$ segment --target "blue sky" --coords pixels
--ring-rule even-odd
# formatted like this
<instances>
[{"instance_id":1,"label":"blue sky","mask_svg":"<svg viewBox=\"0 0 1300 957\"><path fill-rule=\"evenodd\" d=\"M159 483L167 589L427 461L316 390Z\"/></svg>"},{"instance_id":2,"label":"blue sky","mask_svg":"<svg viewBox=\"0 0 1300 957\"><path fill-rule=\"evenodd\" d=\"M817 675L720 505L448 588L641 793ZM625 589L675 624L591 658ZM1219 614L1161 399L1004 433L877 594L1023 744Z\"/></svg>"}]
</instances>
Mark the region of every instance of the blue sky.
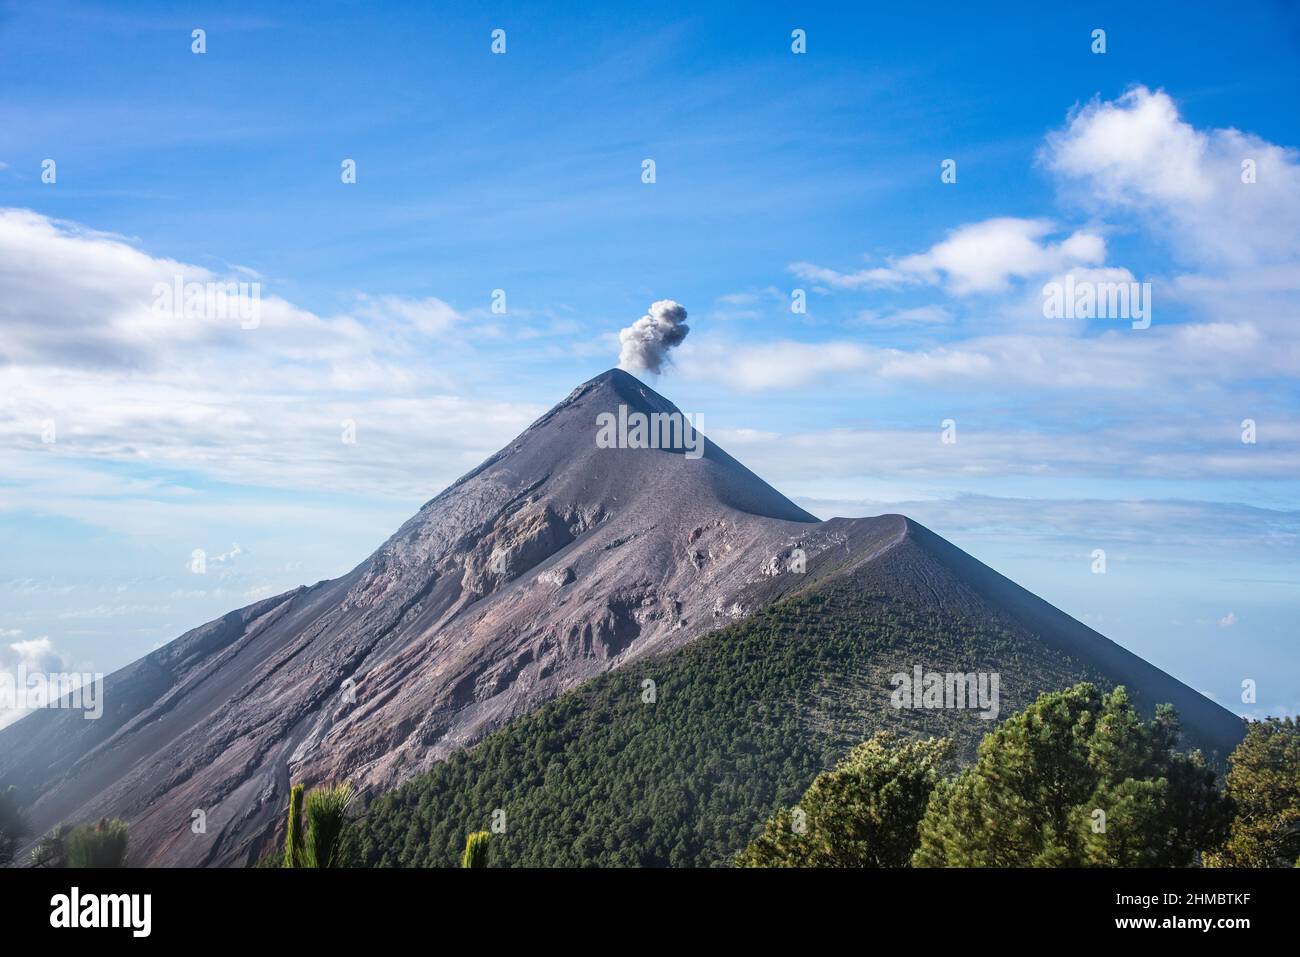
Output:
<instances>
[{"instance_id":1,"label":"blue sky","mask_svg":"<svg viewBox=\"0 0 1300 957\"><path fill-rule=\"evenodd\" d=\"M50 3L0 6L0 535L0 667L26 661L108 671L248 600L349 570L427 498L503 444L579 382L616 364L619 332L664 298L684 304L692 330L664 376L644 375L733 453L819 516L903 511L1126 646L1243 714L1300 709L1300 480L1300 163L1295 90L1300 84L1300 16L1293 6L1092 5L1086 10L1000 5L997 15L954 4L879 11L835 3L793 13L779 5L633 5L577 15L566 5L192 5ZM261 282L262 324L248 331L225 321L154 321L152 284L174 277ZM1043 318L1041 287L1065 275L1152 283L1152 324ZM1258 702L1240 702L1242 680L1258 682ZM957 422L957 443L940 443L942 420ZM189 570L193 549L210 556L204 575ZM356 160L357 183L340 182L342 160ZM494 28L506 30L506 54L489 50ZM1107 552L1107 574L1091 573L1093 550ZM793 29L806 30L807 53L791 52ZM494 289L506 291L507 313L489 311ZM191 52L193 28L206 30L206 53ZM940 182L943 160L956 160L956 183ZM356 423L357 443L339 441L342 421ZM807 313L790 312L793 290L807 294ZM1240 441L1245 418L1257 422L1257 442ZM43 160L56 160L57 182L42 183ZM1240 181L1244 158L1257 163L1256 182ZM655 183L641 182L643 159L656 162ZM1106 53L1091 52L1096 28L1106 30Z\"/></svg>"}]
</instances>

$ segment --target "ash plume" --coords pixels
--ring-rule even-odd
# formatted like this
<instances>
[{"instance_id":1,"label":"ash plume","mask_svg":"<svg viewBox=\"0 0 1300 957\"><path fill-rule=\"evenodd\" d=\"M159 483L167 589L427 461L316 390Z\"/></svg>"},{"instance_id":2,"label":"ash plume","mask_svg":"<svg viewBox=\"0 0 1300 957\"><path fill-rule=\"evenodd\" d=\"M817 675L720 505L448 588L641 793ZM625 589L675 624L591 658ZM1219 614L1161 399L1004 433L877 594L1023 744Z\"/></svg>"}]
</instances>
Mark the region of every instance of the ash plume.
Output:
<instances>
[{"instance_id":1,"label":"ash plume","mask_svg":"<svg viewBox=\"0 0 1300 957\"><path fill-rule=\"evenodd\" d=\"M663 366L669 361L668 352L682 342L689 332L689 327L685 322L687 311L682 305L672 300L661 300L652 304L647 315L643 316L630 326L621 330L619 336L621 347L618 367L628 372L647 371L656 374L661 373Z\"/></svg>"}]
</instances>

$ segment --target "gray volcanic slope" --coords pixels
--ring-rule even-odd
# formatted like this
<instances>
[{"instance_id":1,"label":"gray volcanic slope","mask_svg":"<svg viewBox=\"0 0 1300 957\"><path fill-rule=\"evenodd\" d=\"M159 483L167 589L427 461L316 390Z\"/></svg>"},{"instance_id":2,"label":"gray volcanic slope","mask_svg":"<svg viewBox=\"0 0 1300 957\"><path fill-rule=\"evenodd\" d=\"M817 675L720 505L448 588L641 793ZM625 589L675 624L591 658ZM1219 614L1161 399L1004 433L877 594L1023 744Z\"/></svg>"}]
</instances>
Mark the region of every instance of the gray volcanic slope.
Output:
<instances>
[{"instance_id":1,"label":"gray volcanic slope","mask_svg":"<svg viewBox=\"0 0 1300 957\"><path fill-rule=\"evenodd\" d=\"M431 500L375 553L346 576L261 601L194 630L105 679L105 716L94 722L67 710L39 710L0 732L0 782L18 785L35 834L57 824L117 815L131 822L131 864L245 864L266 849L283 817L289 782L349 779L372 792L393 786L583 680L643 655L667 651L775 600L846 576L939 611L1003 619L1130 688L1141 705L1172 701L1194 742L1225 754L1242 735L1239 719L902 516L818 522L710 442L700 460L669 450L596 448L596 415L608 411L675 412L675 406L626 373L611 370L581 386L500 452ZM808 555L805 574L789 572L788 558L797 546ZM193 834L190 819L197 808L206 812L206 834Z\"/></svg>"}]
</instances>

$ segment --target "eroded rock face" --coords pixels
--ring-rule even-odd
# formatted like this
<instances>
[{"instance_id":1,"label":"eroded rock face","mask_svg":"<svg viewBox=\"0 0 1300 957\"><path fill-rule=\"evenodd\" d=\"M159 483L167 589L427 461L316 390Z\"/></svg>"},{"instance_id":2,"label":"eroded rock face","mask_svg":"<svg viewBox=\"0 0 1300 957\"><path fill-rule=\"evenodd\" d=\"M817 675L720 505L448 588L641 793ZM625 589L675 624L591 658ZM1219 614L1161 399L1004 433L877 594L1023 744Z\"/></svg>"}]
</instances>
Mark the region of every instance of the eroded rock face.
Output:
<instances>
[{"instance_id":1,"label":"eroded rock face","mask_svg":"<svg viewBox=\"0 0 1300 957\"><path fill-rule=\"evenodd\" d=\"M900 516L818 522L712 444L698 460L669 450L596 448L596 416L624 405L644 413L677 411L670 403L624 372L611 371L581 386L504 449L421 508L378 551L346 576L259 602L197 629L105 679L105 717L91 722L70 711L40 711L0 731L0 781L20 786L36 836L56 824L117 816L131 822L131 864L246 864L272 845L282 821L290 783L348 779L371 792L391 787L585 679L644 655L667 651L780 598L865 567L889 568L888 587L940 608L949 599L935 586L934 555L972 580L991 575L984 588L1078 654L1094 654L1131 685L1144 680L1193 724L1200 718L1230 738L1232 717L1179 684ZM193 809L206 811L207 833L196 836L190 826Z\"/></svg>"}]
</instances>

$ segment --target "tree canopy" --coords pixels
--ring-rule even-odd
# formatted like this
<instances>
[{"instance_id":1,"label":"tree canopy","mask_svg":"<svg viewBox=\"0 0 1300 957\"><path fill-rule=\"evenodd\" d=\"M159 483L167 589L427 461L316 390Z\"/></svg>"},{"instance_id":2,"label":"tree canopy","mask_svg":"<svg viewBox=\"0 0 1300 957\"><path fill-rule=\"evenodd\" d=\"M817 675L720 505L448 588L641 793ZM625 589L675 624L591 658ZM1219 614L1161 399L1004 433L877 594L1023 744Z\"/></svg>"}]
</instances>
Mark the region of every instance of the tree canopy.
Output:
<instances>
[{"instance_id":1,"label":"tree canopy","mask_svg":"<svg viewBox=\"0 0 1300 957\"><path fill-rule=\"evenodd\" d=\"M1159 706L1154 721L1143 721L1121 686L1104 695L1091 684L1082 683L1063 691L1046 693L984 738L974 765L935 788L920 826L920 845L912 862L917 866L1187 866L1195 861L1200 850L1218 845L1226 832L1232 805L1215 787L1215 777L1198 752L1178 753L1179 726L1171 706Z\"/></svg>"},{"instance_id":2,"label":"tree canopy","mask_svg":"<svg viewBox=\"0 0 1300 957\"><path fill-rule=\"evenodd\" d=\"M764 867L906 867L918 843L918 827L931 792L940 779L942 767L952 748L949 738L902 741L893 732L882 731L854 749L831 770L818 776L795 808L782 810L768 820L761 833L737 859L737 866Z\"/></svg>"},{"instance_id":3,"label":"tree canopy","mask_svg":"<svg viewBox=\"0 0 1300 957\"><path fill-rule=\"evenodd\" d=\"M1235 805L1235 813L1227 840L1222 847L1207 856L1206 863L1212 866L1237 867L1300 867L1300 723L1289 717L1284 719L1272 718L1250 723L1246 737L1231 755L1229 772L1226 778L1226 793Z\"/></svg>"}]
</instances>

